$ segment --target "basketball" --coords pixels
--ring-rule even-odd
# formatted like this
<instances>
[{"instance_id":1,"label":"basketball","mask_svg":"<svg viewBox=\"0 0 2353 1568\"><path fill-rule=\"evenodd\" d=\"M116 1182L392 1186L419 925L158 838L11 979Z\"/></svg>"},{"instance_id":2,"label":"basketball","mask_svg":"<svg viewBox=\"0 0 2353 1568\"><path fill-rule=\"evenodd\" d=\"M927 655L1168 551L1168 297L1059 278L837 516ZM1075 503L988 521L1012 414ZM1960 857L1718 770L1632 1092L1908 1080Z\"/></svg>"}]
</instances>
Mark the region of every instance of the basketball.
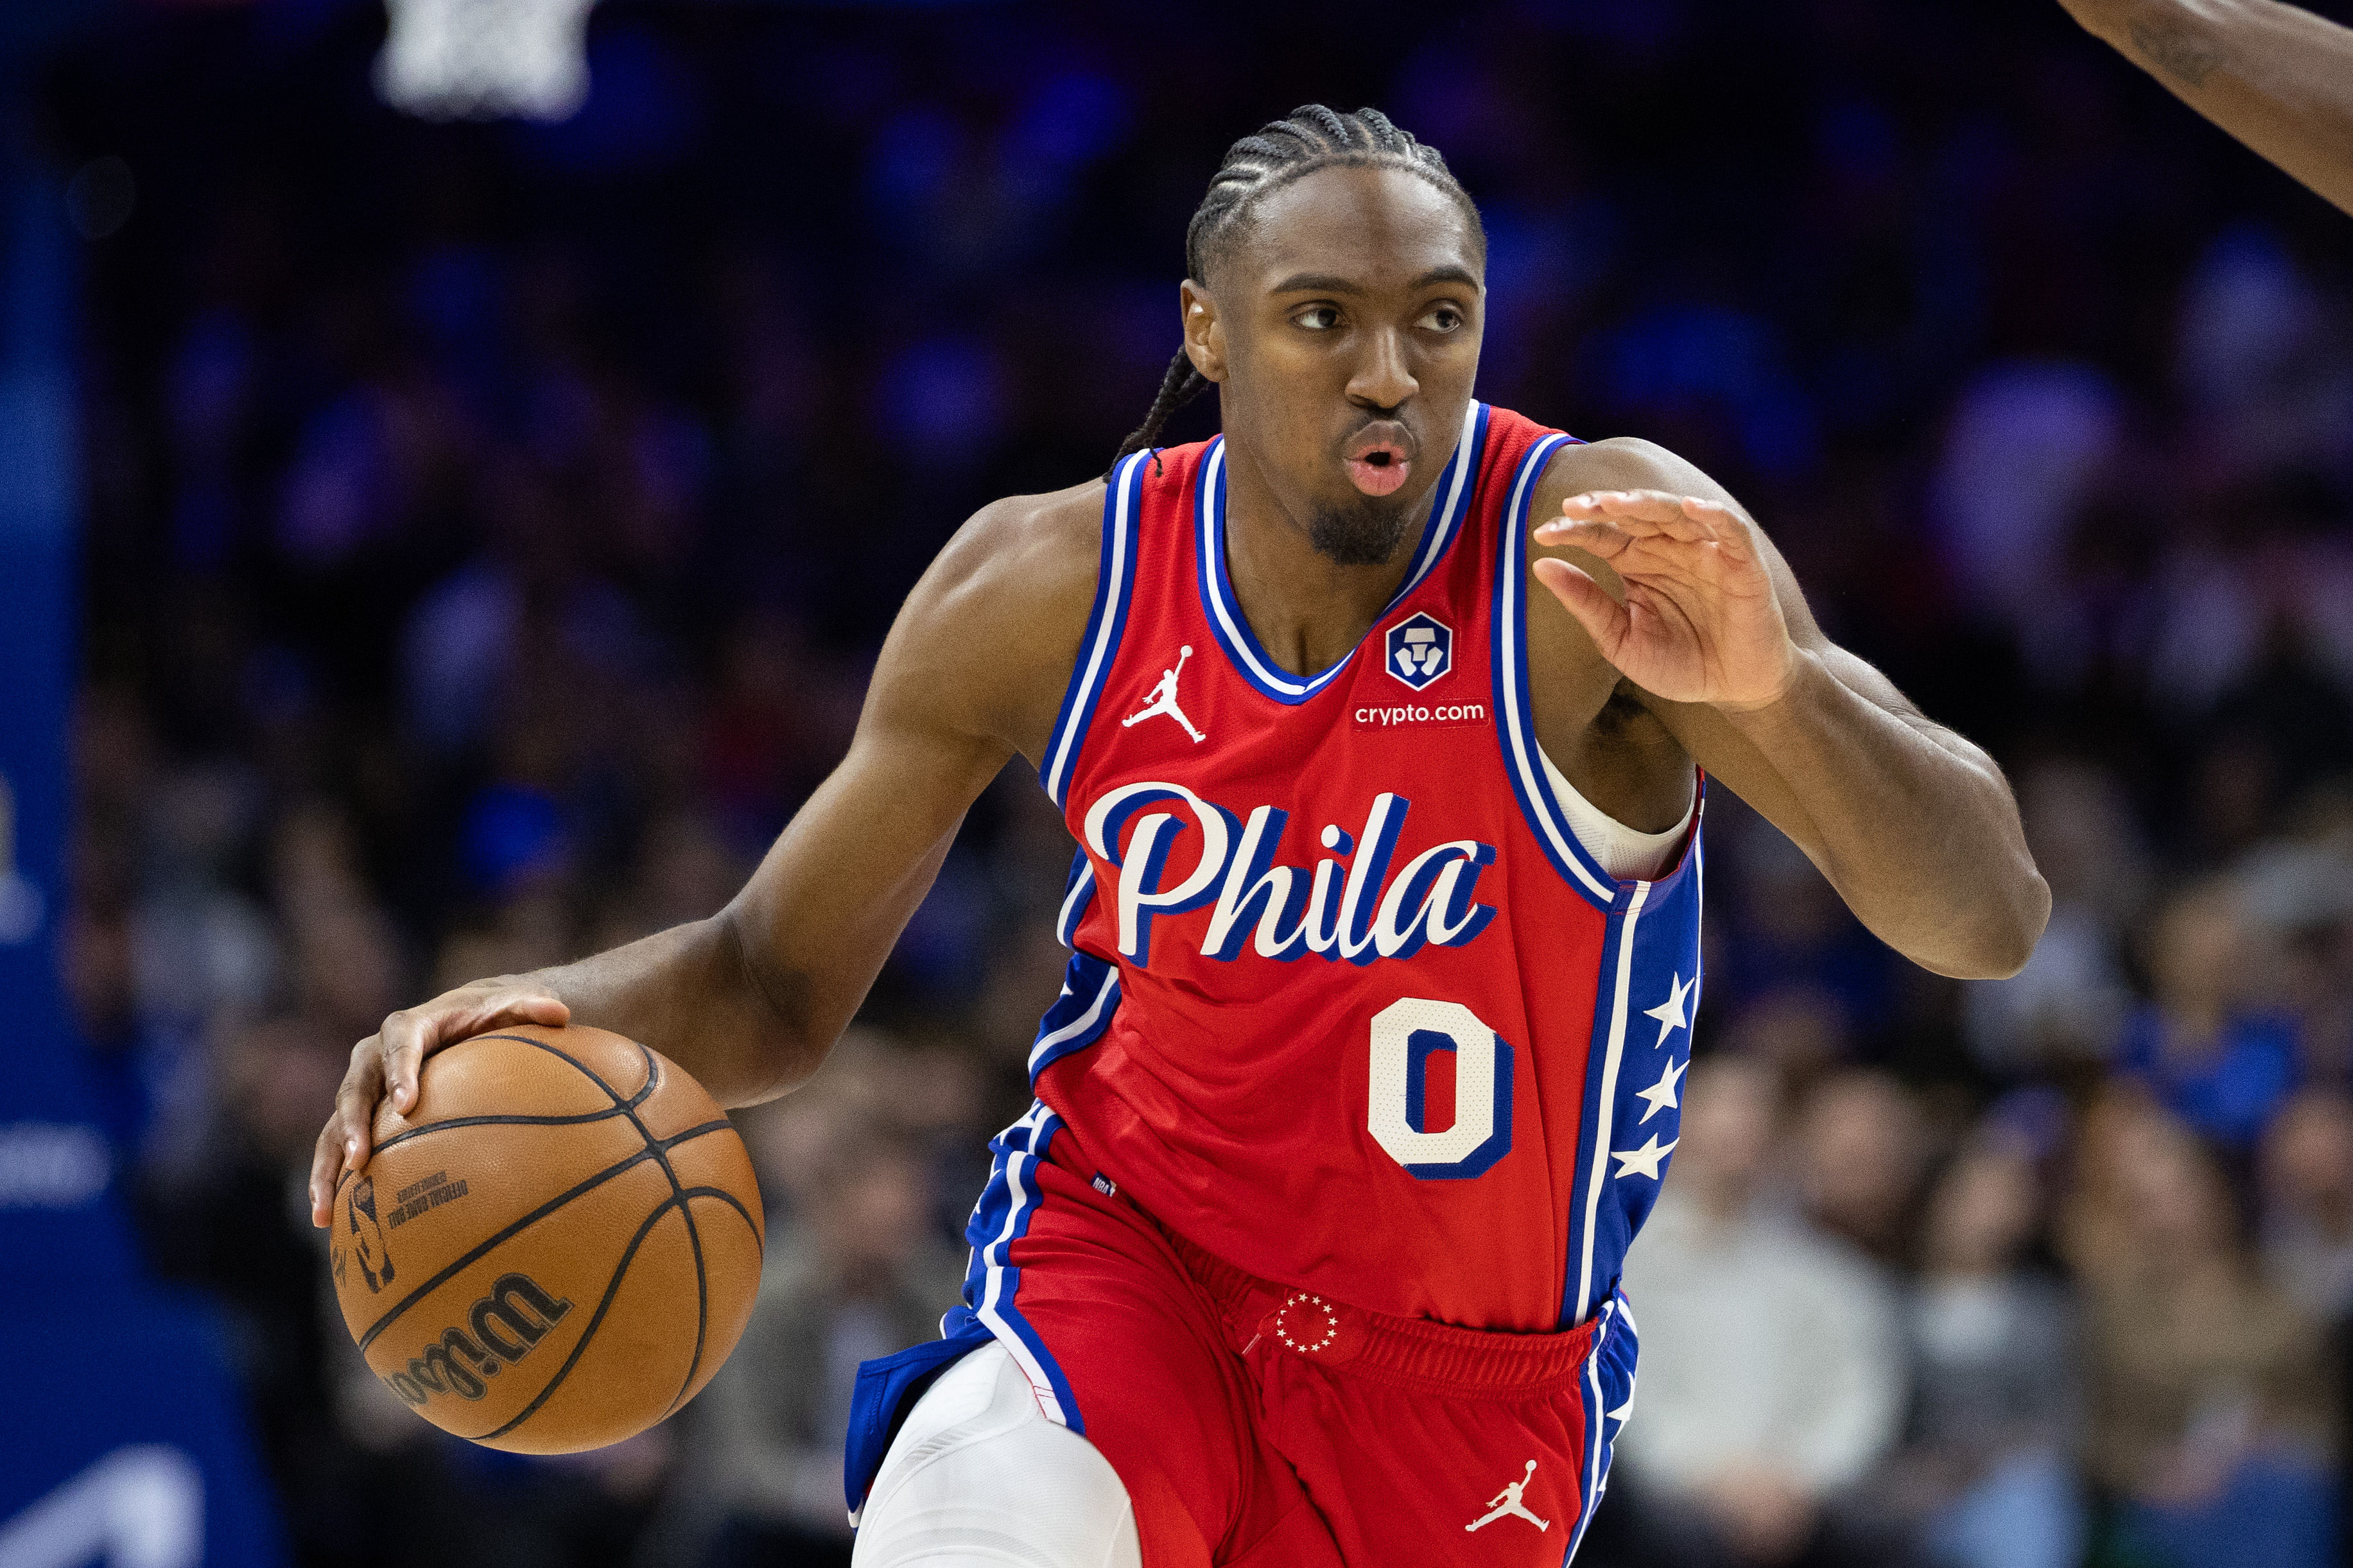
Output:
<instances>
[{"instance_id":1,"label":"basketball","mask_svg":"<svg viewBox=\"0 0 2353 1568\"><path fill-rule=\"evenodd\" d=\"M654 1425L694 1396L733 1350L752 1312L762 1265L765 1215L743 1141L704 1089L674 1063L639 1044L596 1028L520 1026L465 1040L426 1058L412 1115L379 1109L368 1165L343 1176L335 1194L329 1267L346 1324L375 1373L404 1403L443 1430L494 1448L543 1455L610 1445Z\"/></svg>"}]
</instances>

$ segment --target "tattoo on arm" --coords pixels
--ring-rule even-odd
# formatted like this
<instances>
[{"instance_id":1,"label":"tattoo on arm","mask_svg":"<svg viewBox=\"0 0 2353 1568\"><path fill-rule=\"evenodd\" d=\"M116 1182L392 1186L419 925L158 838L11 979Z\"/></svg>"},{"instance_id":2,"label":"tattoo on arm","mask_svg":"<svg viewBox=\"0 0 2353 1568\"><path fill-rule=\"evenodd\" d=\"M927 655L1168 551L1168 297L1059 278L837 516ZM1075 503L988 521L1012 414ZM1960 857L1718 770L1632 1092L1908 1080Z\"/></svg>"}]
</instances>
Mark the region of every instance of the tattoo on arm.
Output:
<instances>
[{"instance_id":1,"label":"tattoo on arm","mask_svg":"<svg viewBox=\"0 0 2353 1568\"><path fill-rule=\"evenodd\" d=\"M2128 27L2136 49L2153 66L2194 89L2202 88L2212 72L2224 63L2225 54L2219 46L2200 40L2178 25L2135 20Z\"/></svg>"}]
</instances>

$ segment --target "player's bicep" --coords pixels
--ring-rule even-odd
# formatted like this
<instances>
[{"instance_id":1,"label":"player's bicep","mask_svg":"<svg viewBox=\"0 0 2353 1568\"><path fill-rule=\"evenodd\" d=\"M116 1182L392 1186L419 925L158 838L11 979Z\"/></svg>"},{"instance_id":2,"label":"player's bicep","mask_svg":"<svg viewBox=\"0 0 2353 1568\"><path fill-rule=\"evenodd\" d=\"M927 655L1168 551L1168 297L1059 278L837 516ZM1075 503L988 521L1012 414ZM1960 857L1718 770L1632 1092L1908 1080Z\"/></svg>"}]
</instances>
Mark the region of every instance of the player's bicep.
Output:
<instances>
[{"instance_id":1,"label":"player's bicep","mask_svg":"<svg viewBox=\"0 0 2353 1568\"><path fill-rule=\"evenodd\" d=\"M993 752L998 763L1014 752L1039 759L1072 670L1096 587L1101 487L1096 485L1046 498L1023 498L984 509L954 539L909 595L881 651L860 726Z\"/></svg>"},{"instance_id":2,"label":"player's bicep","mask_svg":"<svg viewBox=\"0 0 2353 1568\"><path fill-rule=\"evenodd\" d=\"M852 1016L937 874L969 805L1008 754L1001 747L896 723L871 705L849 752L781 834L725 915L743 972L800 1050L819 1057Z\"/></svg>"},{"instance_id":3,"label":"player's bicep","mask_svg":"<svg viewBox=\"0 0 2353 1568\"><path fill-rule=\"evenodd\" d=\"M891 940L926 889L970 805L1013 755L1011 743L990 731L995 695L953 652L972 629L921 590L906 605L880 658L847 755L800 810L765 859L746 896L786 947L843 939L855 947L887 926Z\"/></svg>"},{"instance_id":4,"label":"player's bicep","mask_svg":"<svg viewBox=\"0 0 2353 1568\"><path fill-rule=\"evenodd\" d=\"M1698 765L1785 833L1820 866L1826 863L1826 839L1800 794L1808 781L1791 776L1716 709L1705 704L1672 703L1643 694L1641 700ZM1989 772L1995 767L1980 750L1958 735L1927 719L1878 670L1848 651L1825 642L1821 661L1841 682L1945 752Z\"/></svg>"},{"instance_id":5,"label":"player's bicep","mask_svg":"<svg viewBox=\"0 0 2353 1568\"><path fill-rule=\"evenodd\" d=\"M1743 519L1770 579L1792 643L1818 659L1841 684L1947 751L1990 767L1976 747L1927 718L1875 667L1830 640L1814 616L1794 572L1772 539L1728 491L1694 464L1650 442L1628 439L1598 444L1592 453L1601 463L1580 476L1580 488L1653 489L1696 496L1725 505ZM1766 816L1819 860L1821 837L1796 786L1719 711L1707 704L1675 703L1641 692L1641 700L1698 764Z\"/></svg>"},{"instance_id":6,"label":"player's bicep","mask_svg":"<svg viewBox=\"0 0 2353 1568\"><path fill-rule=\"evenodd\" d=\"M1093 559L1069 549L1046 508L998 505L976 517L933 564L903 606L879 658L849 752L774 845L737 905L742 926L772 988L811 997L808 1014L818 1026L854 1008L936 874L971 804L1011 759L1029 731L1050 724L1093 588Z\"/></svg>"},{"instance_id":7,"label":"player's bicep","mask_svg":"<svg viewBox=\"0 0 2353 1568\"><path fill-rule=\"evenodd\" d=\"M1955 732L1929 719L1888 677L1865 659L1831 641L1816 622L1795 574L1769 536L1758 528L1754 536L1775 585L1777 598L1793 643L1816 658L1842 686L1947 750L1983 760L1983 753Z\"/></svg>"},{"instance_id":8,"label":"player's bicep","mask_svg":"<svg viewBox=\"0 0 2353 1568\"><path fill-rule=\"evenodd\" d=\"M1775 595L1794 642L1810 651L1820 652L1831 647L1810 611L1793 572L1769 536L1729 491L1700 468L1670 450L1637 437L1617 437L1579 448L1566 448L1548 474L1535 521L1558 513L1561 501L1570 495L1602 489L1648 489L1699 498L1725 507L1745 521L1775 588ZM1575 467L1562 460L1575 454Z\"/></svg>"}]
</instances>

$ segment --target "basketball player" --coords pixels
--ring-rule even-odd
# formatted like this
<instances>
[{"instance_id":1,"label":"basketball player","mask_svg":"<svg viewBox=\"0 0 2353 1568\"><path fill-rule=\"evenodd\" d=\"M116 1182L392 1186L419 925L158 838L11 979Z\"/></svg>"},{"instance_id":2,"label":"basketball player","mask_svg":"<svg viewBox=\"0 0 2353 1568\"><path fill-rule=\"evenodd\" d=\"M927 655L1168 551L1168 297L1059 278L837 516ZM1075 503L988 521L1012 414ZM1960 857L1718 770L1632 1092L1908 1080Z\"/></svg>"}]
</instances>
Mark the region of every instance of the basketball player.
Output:
<instances>
[{"instance_id":1,"label":"basketball player","mask_svg":"<svg viewBox=\"0 0 2353 1568\"><path fill-rule=\"evenodd\" d=\"M2353 215L2353 30L2276 0L2062 0L2075 20L2141 66L2186 103L2343 211Z\"/></svg>"},{"instance_id":2,"label":"basketball player","mask_svg":"<svg viewBox=\"0 0 2353 1568\"><path fill-rule=\"evenodd\" d=\"M965 525L911 596L884 647L853 747L726 910L559 970L479 982L393 1017L355 1052L313 1172L321 1219L340 1169L364 1164L377 1100L410 1107L425 1053L498 1024L580 1020L657 1044L733 1105L776 1096L808 1076L856 1010L975 799L1015 752L1030 761L1081 845L1059 927L1074 955L1029 1059L1038 1103L994 1142L965 1294L936 1342L860 1369L848 1473L860 1564L1560 1564L1588 1521L1634 1389L1635 1324L1615 1284L1673 1151L1698 987L1702 772L1742 795L1803 847L1868 926L1918 963L1952 976L2007 975L2025 962L2048 910L2007 785L1991 763L1822 636L1779 554L1730 497L1685 461L1635 439L1585 445L1472 397L1485 306L1481 218L1440 157L1377 114L1307 107L1233 145L1188 229L1181 353L1106 479L989 505ZM1155 450L1170 410L1216 386L1222 438Z\"/></svg>"}]
</instances>

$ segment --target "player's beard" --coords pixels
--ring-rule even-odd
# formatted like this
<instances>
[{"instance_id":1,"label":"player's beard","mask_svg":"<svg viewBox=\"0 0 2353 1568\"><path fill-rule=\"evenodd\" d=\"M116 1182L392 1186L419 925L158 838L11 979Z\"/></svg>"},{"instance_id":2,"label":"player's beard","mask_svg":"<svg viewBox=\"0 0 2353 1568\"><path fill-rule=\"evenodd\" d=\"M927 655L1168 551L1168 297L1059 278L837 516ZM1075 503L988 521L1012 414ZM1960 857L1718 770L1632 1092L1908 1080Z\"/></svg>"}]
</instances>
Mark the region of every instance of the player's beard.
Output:
<instances>
[{"instance_id":1,"label":"player's beard","mask_svg":"<svg viewBox=\"0 0 2353 1568\"><path fill-rule=\"evenodd\" d=\"M1309 536L1312 547L1337 564L1347 566L1381 564L1390 560L1405 536L1414 512L1411 504L1390 504L1387 498L1364 497L1352 505L1320 507L1310 521Z\"/></svg>"}]
</instances>

